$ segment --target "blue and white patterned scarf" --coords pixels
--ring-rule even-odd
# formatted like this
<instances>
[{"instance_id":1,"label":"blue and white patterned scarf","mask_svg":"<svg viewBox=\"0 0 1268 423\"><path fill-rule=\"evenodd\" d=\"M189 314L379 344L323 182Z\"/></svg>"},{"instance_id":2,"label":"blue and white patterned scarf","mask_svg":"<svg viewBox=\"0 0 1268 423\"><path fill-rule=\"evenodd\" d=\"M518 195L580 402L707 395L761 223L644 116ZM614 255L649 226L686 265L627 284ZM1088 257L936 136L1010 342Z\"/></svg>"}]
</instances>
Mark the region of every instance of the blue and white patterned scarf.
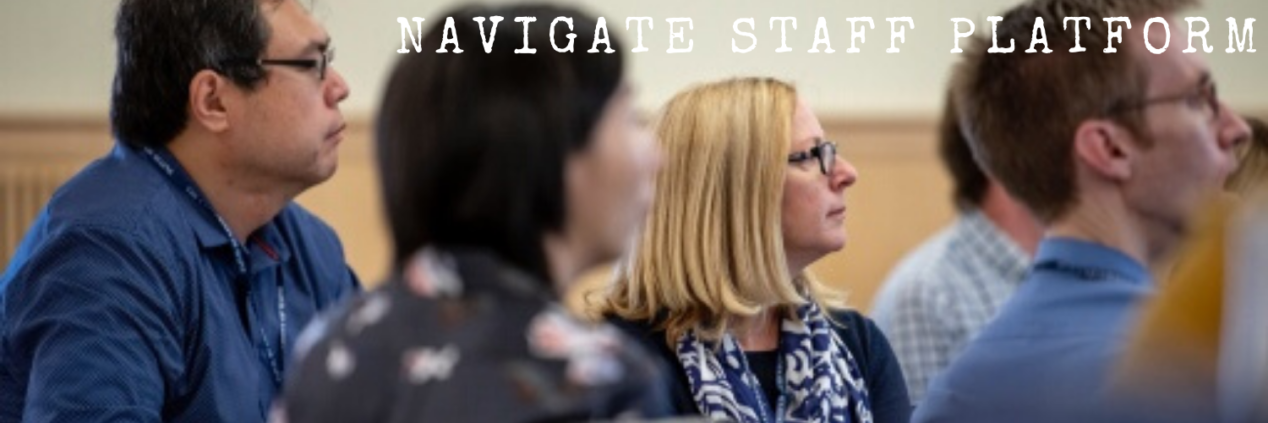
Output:
<instances>
[{"instance_id":1,"label":"blue and white patterned scarf","mask_svg":"<svg viewBox=\"0 0 1268 423\"><path fill-rule=\"evenodd\" d=\"M781 394L787 403L783 416L776 416L779 407L767 402L756 378L748 368L746 359L738 344L730 334L725 334L720 348L699 340L690 330L678 340L676 353L687 374L695 403L704 416L714 420L727 420L746 423L787 422L872 422L866 385L854 358L816 304L809 303L798 307L796 320L785 318L780 327L779 353L782 367L785 386Z\"/></svg>"}]
</instances>

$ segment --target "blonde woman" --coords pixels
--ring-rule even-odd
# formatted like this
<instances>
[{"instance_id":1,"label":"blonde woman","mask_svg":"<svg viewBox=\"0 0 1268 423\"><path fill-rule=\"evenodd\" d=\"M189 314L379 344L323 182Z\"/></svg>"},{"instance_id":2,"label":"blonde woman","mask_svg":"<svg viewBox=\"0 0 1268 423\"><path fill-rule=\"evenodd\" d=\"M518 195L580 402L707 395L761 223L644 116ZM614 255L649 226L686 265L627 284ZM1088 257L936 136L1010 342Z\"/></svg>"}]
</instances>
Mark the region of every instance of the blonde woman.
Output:
<instances>
[{"instance_id":1,"label":"blonde woman","mask_svg":"<svg viewBox=\"0 0 1268 423\"><path fill-rule=\"evenodd\" d=\"M773 79L742 78L701 85L676 95L665 108L656 131L665 155L651 212L636 246L603 304L603 313L675 365L674 403L679 413L743 422L820 421L847 422L907 422L910 406L899 366L886 339L869 319L839 307L841 297L810 277L807 266L844 246L845 190L857 180L857 171L836 153L836 145L826 139L819 121L791 85Z\"/></svg>"}]
</instances>

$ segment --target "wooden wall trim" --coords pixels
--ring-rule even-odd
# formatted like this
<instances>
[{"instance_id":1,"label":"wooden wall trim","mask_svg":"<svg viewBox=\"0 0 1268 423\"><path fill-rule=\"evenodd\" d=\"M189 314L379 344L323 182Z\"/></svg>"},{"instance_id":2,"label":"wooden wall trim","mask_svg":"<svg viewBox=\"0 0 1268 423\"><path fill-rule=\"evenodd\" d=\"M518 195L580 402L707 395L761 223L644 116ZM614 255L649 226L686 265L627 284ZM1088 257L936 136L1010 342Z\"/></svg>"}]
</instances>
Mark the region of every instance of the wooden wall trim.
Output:
<instances>
[{"instance_id":1,"label":"wooden wall trim","mask_svg":"<svg viewBox=\"0 0 1268 423\"><path fill-rule=\"evenodd\" d=\"M0 161L9 158L48 158L52 157L85 159L99 156L113 145L106 116L25 116L0 114ZM841 153L848 159L867 158L886 160L906 160L936 155L936 118L931 116L901 116L885 118L861 118L837 115L824 117L820 120L829 138L841 145ZM349 125L340 155L346 160L373 160L373 122L370 116L348 116ZM1268 117L1268 111L1250 115Z\"/></svg>"},{"instance_id":2,"label":"wooden wall trim","mask_svg":"<svg viewBox=\"0 0 1268 423\"><path fill-rule=\"evenodd\" d=\"M113 137L107 117L65 116L25 116L0 114L0 161L10 158L48 158L89 159L99 157L113 146ZM340 150L341 156L355 160L371 159L372 155L370 136L371 127L369 118L356 118L349 121Z\"/></svg>"},{"instance_id":3,"label":"wooden wall trim","mask_svg":"<svg viewBox=\"0 0 1268 423\"><path fill-rule=\"evenodd\" d=\"M60 116L30 115L32 116L16 114L4 115L0 113L0 131L40 132L76 130L97 130L104 131L108 130L108 121L106 117L66 115Z\"/></svg>"},{"instance_id":4,"label":"wooden wall trim","mask_svg":"<svg viewBox=\"0 0 1268 423\"><path fill-rule=\"evenodd\" d=\"M0 132L57 132L75 130L109 132L109 123L106 116L67 115L63 116L8 114L0 114ZM927 131L936 124L937 117L932 116L918 115L877 118L863 118L841 115L821 116L821 123L825 128L842 129L849 131L876 132L916 132ZM349 131L372 131L373 120L371 116L348 116ZM1268 110L1255 113L1246 113L1243 115L1268 120Z\"/></svg>"},{"instance_id":5,"label":"wooden wall trim","mask_svg":"<svg viewBox=\"0 0 1268 423\"><path fill-rule=\"evenodd\" d=\"M0 130L7 131L37 132L75 130L93 130L108 132L109 122L107 116L67 115L62 116L9 114L0 113ZM821 122L825 127L836 127L867 131L905 130L905 128L918 127L934 123L935 117L914 115L882 118L862 118L843 116L821 116ZM347 119L350 129L361 130L370 130L373 124L373 118L369 116L348 116Z\"/></svg>"},{"instance_id":6,"label":"wooden wall trim","mask_svg":"<svg viewBox=\"0 0 1268 423\"><path fill-rule=\"evenodd\" d=\"M864 175L847 195L851 209L847 224L850 239L846 252L829 255L813 267L821 279L832 285L850 291L854 306L865 308L880 281L900 255L945 224L953 213L947 197L948 186L934 153L934 118L914 116L885 119L826 117L821 120L828 138L840 143L842 154ZM377 282L386 275L390 243L382 213L374 158L372 119L352 116L340 152L340 168L332 179L303 193L297 200L329 223L343 241L348 261L368 285ZM80 167L107 152L113 144L106 117L15 117L0 114L0 170L42 168L66 170L56 178L67 177ZM29 224L28 217L8 230L0 226L0 237L15 242ZM595 284L607 279L608 271L596 271ZM0 256L0 266L9 259Z\"/></svg>"},{"instance_id":7,"label":"wooden wall trim","mask_svg":"<svg viewBox=\"0 0 1268 423\"><path fill-rule=\"evenodd\" d=\"M36 116L0 115L0 141L23 140L27 142L0 142L0 158L9 157L55 156L60 157L94 157L109 148L112 137L106 116ZM930 117L905 117L872 119L829 116L820 120L828 136L841 145L843 154L849 155L860 154L899 157L927 154L932 146L927 140L936 122ZM372 157L373 120L366 116L349 117L349 125L341 153L357 159Z\"/></svg>"}]
</instances>

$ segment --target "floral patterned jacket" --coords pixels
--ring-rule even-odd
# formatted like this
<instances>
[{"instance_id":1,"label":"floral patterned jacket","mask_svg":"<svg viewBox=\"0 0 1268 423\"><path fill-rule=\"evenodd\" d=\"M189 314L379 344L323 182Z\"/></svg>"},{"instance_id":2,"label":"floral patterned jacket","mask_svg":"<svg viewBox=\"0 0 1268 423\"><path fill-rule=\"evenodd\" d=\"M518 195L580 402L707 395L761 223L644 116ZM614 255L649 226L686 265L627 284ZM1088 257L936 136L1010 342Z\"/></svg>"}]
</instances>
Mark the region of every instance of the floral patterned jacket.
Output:
<instances>
[{"instance_id":1,"label":"floral patterned jacket","mask_svg":"<svg viewBox=\"0 0 1268 423\"><path fill-rule=\"evenodd\" d=\"M669 414L668 380L662 365L613 326L576 321L558 304L549 284L503 263L491 252L425 249L416 255L400 276L313 324L295 345L299 358L287 381L282 402L274 409L273 421L301 422L551 422L660 417Z\"/></svg>"}]
</instances>

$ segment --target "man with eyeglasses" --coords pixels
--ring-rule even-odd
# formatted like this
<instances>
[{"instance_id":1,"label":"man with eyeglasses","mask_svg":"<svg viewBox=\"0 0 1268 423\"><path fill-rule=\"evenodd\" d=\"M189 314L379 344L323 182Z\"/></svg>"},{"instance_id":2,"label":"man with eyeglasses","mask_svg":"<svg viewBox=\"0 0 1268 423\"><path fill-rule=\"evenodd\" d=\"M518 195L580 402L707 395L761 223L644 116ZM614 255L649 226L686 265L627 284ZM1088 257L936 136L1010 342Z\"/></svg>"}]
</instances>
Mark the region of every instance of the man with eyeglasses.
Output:
<instances>
[{"instance_id":1,"label":"man with eyeglasses","mask_svg":"<svg viewBox=\"0 0 1268 423\"><path fill-rule=\"evenodd\" d=\"M1130 393L1114 392L1108 382L1122 353L1137 307L1154 292L1149 269L1164 264L1199 209L1221 191L1228 174L1236 167L1234 149L1250 135L1246 123L1218 100L1210 72L1202 56L1171 49L1157 55L1145 50L1145 36L1155 45L1164 44L1166 34L1157 24L1146 34L1144 21L1159 16L1177 26L1172 14L1197 4L1195 0L1173 0L1109 2L1102 0L1031 0L1008 11L997 37L1028 46L1036 17L1043 17L1052 54L989 54L990 38L977 39L952 78L960 118L979 162L1016 198L1033 211L1046 229L1026 278L998 314L930 386L913 419L917 422L1048 422L1157 421L1164 404L1126 404ZM1099 31L1083 31L1080 42L1088 51L1071 54L1075 36L1060 29L1064 17L1087 16L1095 23L1106 17L1128 16L1136 24L1123 32L1117 54L1099 51L1109 40Z\"/></svg>"},{"instance_id":2,"label":"man with eyeglasses","mask_svg":"<svg viewBox=\"0 0 1268 423\"><path fill-rule=\"evenodd\" d=\"M0 422L262 422L280 387L297 334L317 313L360 289L333 230L292 201L297 195L333 176L344 124L338 105L350 93L345 80L329 66L333 51L327 33L296 0L123 0L116 19L118 61L112 95L111 120L117 146L61 187L33 225L0 281Z\"/></svg>"}]
</instances>

